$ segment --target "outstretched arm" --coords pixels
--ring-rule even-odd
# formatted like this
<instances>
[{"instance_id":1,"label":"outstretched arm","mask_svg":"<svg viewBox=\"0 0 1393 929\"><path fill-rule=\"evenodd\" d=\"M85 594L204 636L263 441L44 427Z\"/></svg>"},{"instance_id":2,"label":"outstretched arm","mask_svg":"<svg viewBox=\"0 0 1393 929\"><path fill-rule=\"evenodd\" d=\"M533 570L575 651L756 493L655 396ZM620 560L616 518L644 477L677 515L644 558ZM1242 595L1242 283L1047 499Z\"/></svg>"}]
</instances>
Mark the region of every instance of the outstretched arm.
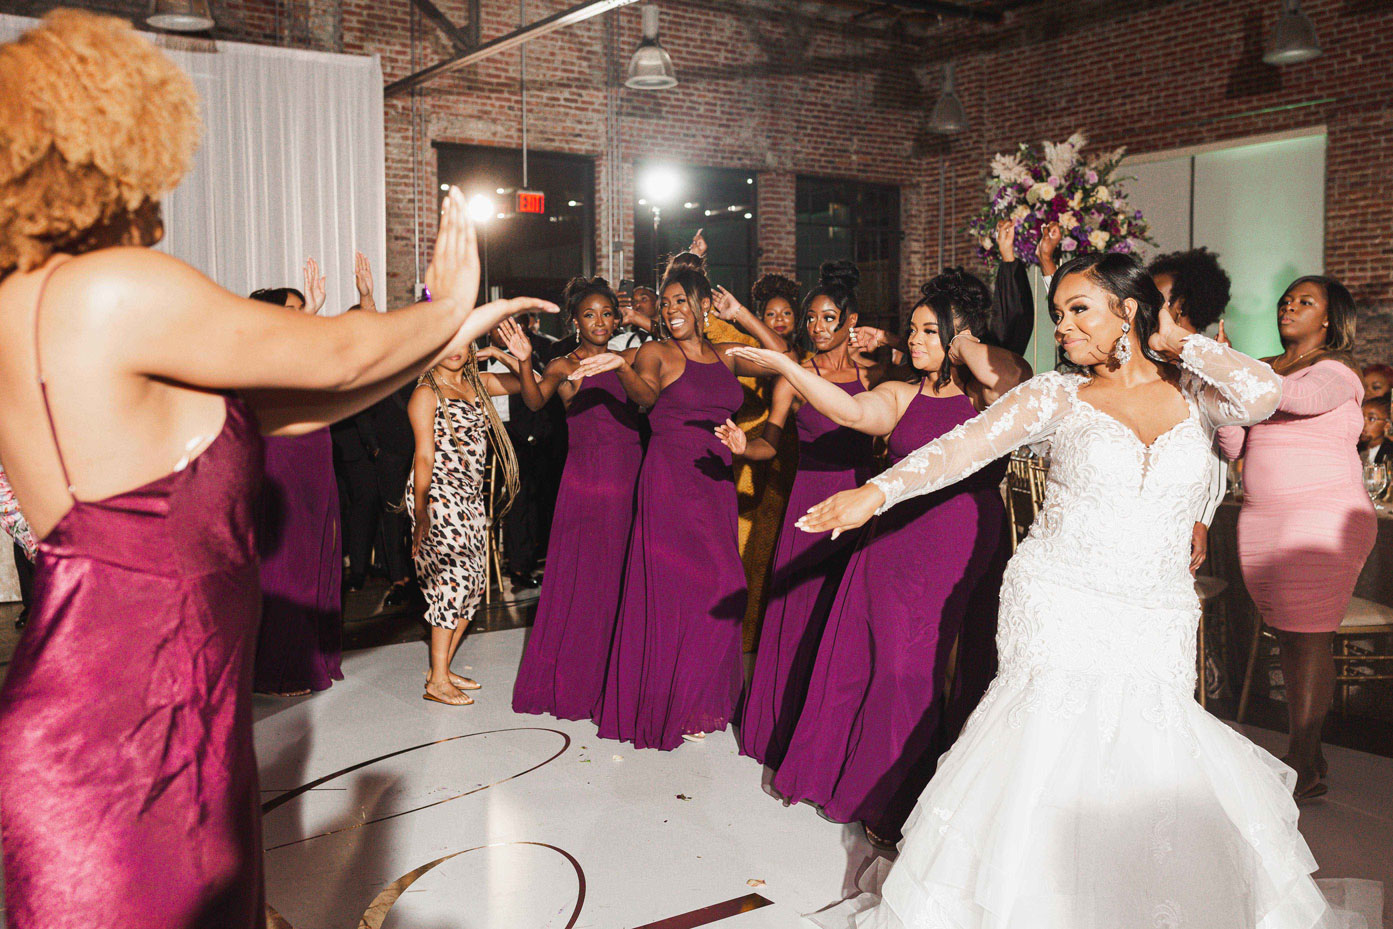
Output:
<instances>
[{"instance_id":1,"label":"outstretched arm","mask_svg":"<svg viewBox=\"0 0 1393 929\"><path fill-rule=\"evenodd\" d=\"M1049 372L1026 382L1007 394L981 414L917 450L860 488L840 493L814 506L798 523L799 528L811 532L831 531L834 537L856 527L904 499L929 493L961 480L1017 448L1048 438L1072 406L1067 376Z\"/></svg>"},{"instance_id":2,"label":"outstretched arm","mask_svg":"<svg viewBox=\"0 0 1393 929\"><path fill-rule=\"evenodd\" d=\"M1324 359L1311 365L1307 370L1283 379L1281 400L1277 408L1282 412L1302 416L1313 416L1328 412L1347 402L1361 403L1363 399L1363 385L1358 375L1346 365L1335 359Z\"/></svg>"},{"instance_id":3,"label":"outstretched arm","mask_svg":"<svg viewBox=\"0 0 1393 929\"><path fill-rule=\"evenodd\" d=\"M779 374L808 402L839 425L872 435L888 436L898 422L901 411L896 398L894 383L882 384L871 390L853 395L803 367L785 354L744 346L725 346L721 349L736 359L739 363L766 376L771 372Z\"/></svg>"}]
</instances>

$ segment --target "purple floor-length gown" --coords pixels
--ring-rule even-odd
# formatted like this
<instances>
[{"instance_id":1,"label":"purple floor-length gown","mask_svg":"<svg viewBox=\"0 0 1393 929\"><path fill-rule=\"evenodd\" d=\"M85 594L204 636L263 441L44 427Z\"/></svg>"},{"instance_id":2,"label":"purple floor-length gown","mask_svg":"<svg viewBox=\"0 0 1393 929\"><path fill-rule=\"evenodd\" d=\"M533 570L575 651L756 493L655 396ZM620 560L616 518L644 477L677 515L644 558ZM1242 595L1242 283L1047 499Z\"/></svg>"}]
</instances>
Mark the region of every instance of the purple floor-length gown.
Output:
<instances>
[{"instance_id":1,"label":"purple floor-length gown","mask_svg":"<svg viewBox=\"0 0 1393 929\"><path fill-rule=\"evenodd\" d=\"M339 501L332 461L332 441L327 427L299 436L266 438L265 479L258 518L258 546L262 562L263 609L256 650L254 688L260 692L280 694L324 690L343 677L340 666L343 623L341 608L342 542L339 527Z\"/></svg>"},{"instance_id":2,"label":"purple floor-length gown","mask_svg":"<svg viewBox=\"0 0 1393 929\"><path fill-rule=\"evenodd\" d=\"M723 730L735 712L742 683L741 628L746 596L746 580L738 549L737 501L729 451L714 435L715 427L733 415L745 398L739 382L721 361L701 363L687 359L683 373L663 391L649 414L651 436L639 477L635 517L626 560L625 575L604 689L595 717L600 737L630 741L637 747L669 750L680 745L682 735Z\"/></svg>"},{"instance_id":3,"label":"purple floor-length gown","mask_svg":"<svg viewBox=\"0 0 1393 929\"><path fill-rule=\"evenodd\" d=\"M777 769L782 760L800 713L827 615L855 541L854 533L832 540L829 534L815 535L798 530L793 524L812 506L838 492L856 487L870 475L872 437L840 426L805 401L794 415L799 445L798 471L791 489L772 564L769 598L763 620L752 679L743 701L739 743L741 752ZM837 385L853 396L865 390L859 379Z\"/></svg>"},{"instance_id":4,"label":"purple floor-length gown","mask_svg":"<svg viewBox=\"0 0 1393 929\"><path fill-rule=\"evenodd\" d=\"M513 710L520 713L548 713L564 719L587 719L592 716L603 687L621 589L625 555L632 526L637 477L643 457L638 410L629 403L616 373L609 371L585 379L567 407L568 455L560 486L548 550L546 569L534 623L523 655L513 693Z\"/></svg>"},{"instance_id":5,"label":"purple floor-length gown","mask_svg":"<svg viewBox=\"0 0 1393 929\"><path fill-rule=\"evenodd\" d=\"M875 519L858 541L826 625L804 707L773 787L791 801L811 800L836 822L862 821L883 838L895 837L936 764L942 715L945 664L964 624L995 626L995 595L1009 550L1000 485L1006 464L999 461L958 484L899 506ZM921 393L914 398L888 440L891 463L978 414L966 396L934 398ZM965 663L992 661L992 655L964 655Z\"/></svg>"},{"instance_id":6,"label":"purple floor-length gown","mask_svg":"<svg viewBox=\"0 0 1393 929\"><path fill-rule=\"evenodd\" d=\"M152 929L248 929L265 925L257 768L253 752L250 683L260 592L252 510L262 467L262 443L255 421L239 400L227 400L227 420L215 441L183 469L104 500L76 502L39 546L31 616L0 694L0 829L3 835L6 916L9 929L88 929L95 926Z\"/></svg>"}]
</instances>

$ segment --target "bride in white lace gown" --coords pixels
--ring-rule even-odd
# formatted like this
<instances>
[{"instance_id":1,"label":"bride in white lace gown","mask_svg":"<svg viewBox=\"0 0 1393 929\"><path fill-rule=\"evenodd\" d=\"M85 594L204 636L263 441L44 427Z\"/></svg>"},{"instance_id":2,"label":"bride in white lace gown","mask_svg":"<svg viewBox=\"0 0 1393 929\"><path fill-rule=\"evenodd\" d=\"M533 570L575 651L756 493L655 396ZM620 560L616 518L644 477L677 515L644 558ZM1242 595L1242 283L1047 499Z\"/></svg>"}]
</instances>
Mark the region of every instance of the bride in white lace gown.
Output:
<instances>
[{"instance_id":1,"label":"bride in white lace gown","mask_svg":"<svg viewBox=\"0 0 1393 929\"><path fill-rule=\"evenodd\" d=\"M810 531L846 531L901 501L949 485L1021 446L1048 444L1052 459L1044 507L1004 573L998 633L999 674L918 802L879 898L867 896L846 908L855 926L879 929L1302 929L1350 924L1337 918L1309 875L1317 867L1298 829L1291 769L1200 708L1195 699L1198 604L1189 567L1193 518L1207 491L1214 429L1266 419L1280 400L1281 379L1262 363L1174 326L1139 263L1125 255L1081 258L1059 270L1050 295L1057 337L1078 373L1047 372L1019 386L977 417L924 447L863 487L837 495L812 509L802 523Z\"/></svg>"}]
</instances>

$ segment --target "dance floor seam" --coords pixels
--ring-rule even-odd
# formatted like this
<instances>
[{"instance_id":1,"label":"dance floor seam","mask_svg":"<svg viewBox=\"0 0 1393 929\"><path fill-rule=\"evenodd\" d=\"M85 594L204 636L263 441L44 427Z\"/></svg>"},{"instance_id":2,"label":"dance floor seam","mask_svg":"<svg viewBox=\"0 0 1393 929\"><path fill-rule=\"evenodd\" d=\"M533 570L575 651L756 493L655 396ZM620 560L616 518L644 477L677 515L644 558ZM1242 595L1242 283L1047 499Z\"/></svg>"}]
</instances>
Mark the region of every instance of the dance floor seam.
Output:
<instances>
[{"instance_id":1,"label":"dance floor seam","mask_svg":"<svg viewBox=\"0 0 1393 929\"><path fill-rule=\"evenodd\" d=\"M345 655L345 680L312 698L256 700L256 737L263 784L300 786L263 793L268 899L277 929L692 929L714 924L726 929L808 926L802 917L847 896L874 853L857 828L825 822L807 805L784 806L761 791L761 767L739 753L730 730L665 753L597 739L593 724L513 714L510 690L527 631L519 628L466 638L458 664L484 684L473 707L453 708L419 700L424 649L417 643L376 647ZM1303 808L1302 826L1325 876L1371 878L1393 884L1393 799L1383 787L1393 775L1393 760L1331 747L1332 787L1329 801ZM1281 735L1245 729L1268 750L1281 749Z\"/></svg>"}]
</instances>

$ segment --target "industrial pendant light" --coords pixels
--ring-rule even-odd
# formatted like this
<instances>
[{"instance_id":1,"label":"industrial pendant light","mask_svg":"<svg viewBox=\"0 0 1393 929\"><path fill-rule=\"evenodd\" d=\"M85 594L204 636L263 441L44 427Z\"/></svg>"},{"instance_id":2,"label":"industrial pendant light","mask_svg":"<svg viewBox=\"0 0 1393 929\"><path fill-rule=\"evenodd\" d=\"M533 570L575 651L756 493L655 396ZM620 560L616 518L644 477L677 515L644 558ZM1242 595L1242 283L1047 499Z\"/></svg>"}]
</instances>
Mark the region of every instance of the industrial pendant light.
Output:
<instances>
[{"instance_id":1,"label":"industrial pendant light","mask_svg":"<svg viewBox=\"0 0 1393 929\"><path fill-rule=\"evenodd\" d=\"M625 87L642 90L658 90L672 88L678 83L670 56L662 47L658 40L659 10L654 4L644 4L641 8L643 37L628 66Z\"/></svg>"},{"instance_id":2,"label":"industrial pendant light","mask_svg":"<svg viewBox=\"0 0 1393 929\"><path fill-rule=\"evenodd\" d=\"M935 105L930 118L929 129L934 133L946 135L956 134L967 129L968 125L964 107L956 93L955 82L955 65L951 62L946 65L943 89L939 98Z\"/></svg>"},{"instance_id":3,"label":"industrial pendant light","mask_svg":"<svg viewBox=\"0 0 1393 929\"><path fill-rule=\"evenodd\" d=\"M1303 62L1319 57L1322 53L1312 21L1301 11L1299 0L1283 0L1281 12L1273 31L1262 61L1272 65L1285 65Z\"/></svg>"},{"instance_id":4,"label":"industrial pendant light","mask_svg":"<svg viewBox=\"0 0 1393 929\"><path fill-rule=\"evenodd\" d=\"M208 0L150 0L150 11L145 20L148 25L158 29L176 32L202 32L212 29L215 23L210 11Z\"/></svg>"}]
</instances>

